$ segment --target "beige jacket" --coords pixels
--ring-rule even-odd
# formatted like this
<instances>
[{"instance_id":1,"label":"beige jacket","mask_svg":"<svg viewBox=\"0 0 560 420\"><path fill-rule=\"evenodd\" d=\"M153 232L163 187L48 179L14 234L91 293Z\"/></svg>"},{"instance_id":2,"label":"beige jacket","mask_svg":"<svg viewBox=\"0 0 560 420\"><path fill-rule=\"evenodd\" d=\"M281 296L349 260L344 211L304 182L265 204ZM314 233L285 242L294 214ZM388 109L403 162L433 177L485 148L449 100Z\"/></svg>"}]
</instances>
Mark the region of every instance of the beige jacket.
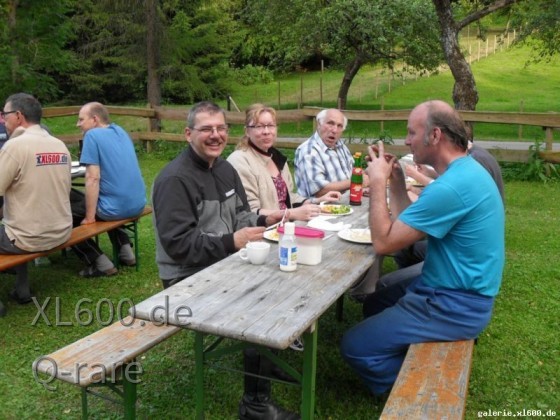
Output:
<instances>
[{"instance_id":1,"label":"beige jacket","mask_svg":"<svg viewBox=\"0 0 560 420\"><path fill-rule=\"evenodd\" d=\"M267 169L267 164L272 158L259 153L249 146L247 149L237 149L226 159L232 164L239 174L247 195L248 200L251 210L255 212L260 209L279 209L278 198L277 192L272 178ZM284 164L281 172L288 189L290 197L291 207L296 207L306 199L294 192L293 178L287 164Z\"/></svg>"}]
</instances>

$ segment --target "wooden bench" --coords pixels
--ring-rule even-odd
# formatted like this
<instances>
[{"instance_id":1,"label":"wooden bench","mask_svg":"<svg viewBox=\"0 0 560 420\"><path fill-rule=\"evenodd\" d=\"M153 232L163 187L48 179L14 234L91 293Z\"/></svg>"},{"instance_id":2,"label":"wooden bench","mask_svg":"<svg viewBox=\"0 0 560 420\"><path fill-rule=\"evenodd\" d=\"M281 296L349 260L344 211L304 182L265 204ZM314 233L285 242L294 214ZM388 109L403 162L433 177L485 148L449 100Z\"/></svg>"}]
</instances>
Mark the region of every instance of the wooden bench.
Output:
<instances>
[{"instance_id":1,"label":"wooden bench","mask_svg":"<svg viewBox=\"0 0 560 420\"><path fill-rule=\"evenodd\" d=\"M47 251L26 254L10 255L0 255L0 271L15 267L21 264L29 262L39 257L47 256L57 251L63 251L72 246L80 243L88 239L95 238L99 235L117 228L122 228L126 230L133 242L136 261L136 268L138 271L139 265L139 255L138 238L137 223L140 218L152 213L152 207L146 206L141 214L135 217L111 221L98 221L92 224L82 225L73 228L69 240L55 248ZM113 249L113 260L116 266L119 266L118 249Z\"/></svg>"},{"instance_id":2,"label":"wooden bench","mask_svg":"<svg viewBox=\"0 0 560 420\"><path fill-rule=\"evenodd\" d=\"M384 408L380 418L384 420L409 418L416 419L462 419L464 415L472 359L474 340L466 340L451 342L433 342L414 344L410 346L402 367Z\"/></svg>"},{"instance_id":3,"label":"wooden bench","mask_svg":"<svg viewBox=\"0 0 560 420\"><path fill-rule=\"evenodd\" d=\"M178 332L182 328L174 326L155 324L149 321L142 321L128 316L122 320L104 328L65 347L51 354L40 357L33 362L33 372L36 379L46 387L50 389L52 381L58 379L81 387L82 401L82 418L88 418L88 393L124 405L124 418L129 419L135 418L136 410L136 384L138 380L138 375L142 370L140 365L135 362L136 358L161 342ZM91 388L105 386L118 395L119 400L97 392Z\"/></svg>"}]
</instances>

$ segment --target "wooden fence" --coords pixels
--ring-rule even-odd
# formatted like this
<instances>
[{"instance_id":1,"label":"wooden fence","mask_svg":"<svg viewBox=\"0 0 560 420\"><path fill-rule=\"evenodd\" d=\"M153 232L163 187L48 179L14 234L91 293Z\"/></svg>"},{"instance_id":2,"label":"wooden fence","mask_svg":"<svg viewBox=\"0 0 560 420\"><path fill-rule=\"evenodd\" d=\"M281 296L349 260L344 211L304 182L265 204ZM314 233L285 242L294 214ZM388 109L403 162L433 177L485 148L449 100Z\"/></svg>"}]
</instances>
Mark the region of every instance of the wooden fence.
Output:
<instances>
[{"instance_id":1,"label":"wooden fence","mask_svg":"<svg viewBox=\"0 0 560 420\"><path fill-rule=\"evenodd\" d=\"M541 156L544 160L555 163L560 163L560 152L553 151L553 130L560 130L560 113L489 112L485 111L460 111L464 120L470 122L536 126L545 130L545 150L541 152ZM156 126L153 121L186 121L188 109L168 109L164 107L146 108L108 106L111 115L132 116L146 119L146 131L134 131L130 133L133 140L143 141L147 150L151 151L153 141L159 140L179 142L185 141L183 133L171 133L152 131L150 127ZM365 111L345 110L344 112L350 121L380 122L389 121L406 121L411 110L395 110ZM305 107L297 110L277 110L277 119L279 123L312 121L321 109L317 107ZM501 147L488 149L499 161L516 162L527 162L529 155L529 150L506 149ZM43 109L43 117L48 118L78 115L80 106L52 107ZM239 125L244 124L245 113L241 112L233 112L227 111L226 115L228 123ZM300 144L301 139L278 138L277 147L288 148L295 148ZM408 146L390 145L388 151L401 155L409 152ZM77 143L81 138L80 134L64 135L57 136L67 143ZM363 149L363 144L348 144L351 151ZM230 137L229 143L236 144L239 138Z\"/></svg>"}]
</instances>

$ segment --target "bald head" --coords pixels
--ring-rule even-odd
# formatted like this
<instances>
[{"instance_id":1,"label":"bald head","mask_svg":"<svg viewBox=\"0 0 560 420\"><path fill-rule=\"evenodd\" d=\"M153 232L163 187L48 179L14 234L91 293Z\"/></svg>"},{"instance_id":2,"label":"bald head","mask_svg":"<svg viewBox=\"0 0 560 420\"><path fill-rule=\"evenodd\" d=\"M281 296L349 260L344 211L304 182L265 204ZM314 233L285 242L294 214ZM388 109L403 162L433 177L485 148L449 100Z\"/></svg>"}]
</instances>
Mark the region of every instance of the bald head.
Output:
<instances>
[{"instance_id":1,"label":"bald head","mask_svg":"<svg viewBox=\"0 0 560 420\"><path fill-rule=\"evenodd\" d=\"M107 127L110 123L109 114L107 108L102 104L98 102L91 102L86 104L81 108L79 112L77 126L82 130L83 134L93 128L102 127Z\"/></svg>"},{"instance_id":2,"label":"bald head","mask_svg":"<svg viewBox=\"0 0 560 420\"><path fill-rule=\"evenodd\" d=\"M422 103L416 107L413 111L425 118L425 126L426 136L433 131L434 128L438 128L448 141L462 151L466 151L468 144L468 137L465 123L458 112L446 102L439 100L433 100ZM425 141L427 144L430 140L426 137Z\"/></svg>"}]
</instances>

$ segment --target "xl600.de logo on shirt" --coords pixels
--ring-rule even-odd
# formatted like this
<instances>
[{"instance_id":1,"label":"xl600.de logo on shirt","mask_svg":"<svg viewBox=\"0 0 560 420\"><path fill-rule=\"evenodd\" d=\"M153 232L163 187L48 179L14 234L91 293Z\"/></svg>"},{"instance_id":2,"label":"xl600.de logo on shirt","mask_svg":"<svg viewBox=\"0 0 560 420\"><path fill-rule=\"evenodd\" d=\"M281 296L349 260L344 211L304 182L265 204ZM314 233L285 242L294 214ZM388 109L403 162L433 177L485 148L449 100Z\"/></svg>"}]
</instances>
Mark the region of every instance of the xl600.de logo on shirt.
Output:
<instances>
[{"instance_id":1,"label":"xl600.de logo on shirt","mask_svg":"<svg viewBox=\"0 0 560 420\"><path fill-rule=\"evenodd\" d=\"M64 164L68 164L68 155L65 153L40 153L36 155L36 166L55 165Z\"/></svg>"}]
</instances>

